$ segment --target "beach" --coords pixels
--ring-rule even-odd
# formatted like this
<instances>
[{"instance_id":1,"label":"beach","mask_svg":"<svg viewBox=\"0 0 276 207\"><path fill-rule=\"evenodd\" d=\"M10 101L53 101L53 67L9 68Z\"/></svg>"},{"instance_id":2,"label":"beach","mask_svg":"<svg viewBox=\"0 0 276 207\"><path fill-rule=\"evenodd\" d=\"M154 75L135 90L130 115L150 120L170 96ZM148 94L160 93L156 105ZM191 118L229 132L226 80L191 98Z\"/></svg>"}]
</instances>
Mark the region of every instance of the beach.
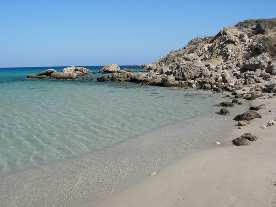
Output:
<instances>
[{"instance_id":1,"label":"beach","mask_svg":"<svg viewBox=\"0 0 276 207\"><path fill-rule=\"evenodd\" d=\"M183 21L194 17L180 18L184 9L194 12L187 3L161 4L145 4L142 8L127 4L91 2L87 8L83 4L75 3L63 14L69 4L63 2L58 5L49 2L43 10L27 8L14 11L10 18L19 14L20 26L8 21L5 31L13 33L6 36L7 42L0 68L0 207L194 207L276 207L276 137L276 18L254 19L244 19L248 14L235 24L228 25L234 20L219 21L216 14L212 20ZM207 6L194 5L196 9L202 8L207 12L210 5L226 17L225 8L218 9L208 2ZM241 8L241 13L254 10L250 3ZM20 12L29 10L36 11L30 19ZM44 18L34 23L33 31L23 23ZM169 39L181 41L183 36L185 41L171 43ZM167 54L158 59L161 53L171 50ZM153 14L160 8L160 16ZM55 11L48 20L49 11ZM80 10L79 15L71 15ZM183 22L190 23L181 27ZM95 65L88 65L93 60ZM117 19L115 13L122 18ZM171 49L178 45L179 49ZM20 29L14 32L12 28Z\"/></svg>"},{"instance_id":2,"label":"beach","mask_svg":"<svg viewBox=\"0 0 276 207\"><path fill-rule=\"evenodd\" d=\"M220 116L214 113L213 117L203 117L190 124L184 122L164 127L146 134L141 137L124 142L101 153L95 159L95 154L89 154L77 159L25 171L5 177L0 180L0 196L1 206L80 206L84 207L93 206L175 206L273 206L276 193L275 188L276 168L274 164L274 159L276 154L274 148L276 127L272 126L265 129L260 128L274 117L276 99L270 99L260 100L260 99L230 109L230 115ZM249 126L238 129L233 120L233 116L246 110L250 104L258 105L264 103L266 107L259 112L264 118L252 120ZM233 146L231 140L247 132L257 135L259 139L247 146ZM189 147L180 141L184 136L194 138L204 143L204 145L196 143ZM214 106L214 112L218 108Z\"/></svg>"},{"instance_id":3,"label":"beach","mask_svg":"<svg viewBox=\"0 0 276 207\"><path fill-rule=\"evenodd\" d=\"M258 120L254 120L250 125L242 129L238 129L235 126L228 140L230 142L234 137L238 137L241 133L250 132L257 135L260 138L254 143L249 146L245 146L237 147L228 145L190 155L158 173L156 176L149 177L142 182L111 198L101 206L160 206L164 207L173 206L194 206L192 207L207 206L219 207L226 206L235 206L239 207L250 206L256 207L275 206L276 192L275 182L276 180L276 173L275 158L276 154L275 147L276 142L275 137L276 129L274 126L264 129L260 128L268 121L275 118L274 110L276 111L275 105L276 101L273 99L269 100L258 101L258 103L265 103L267 108L262 112L263 118ZM267 109L272 109L271 113Z\"/></svg>"},{"instance_id":4,"label":"beach","mask_svg":"<svg viewBox=\"0 0 276 207\"><path fill-rule=\"evenodd\" d=\"M207 149L215 149L224 145L232 145L225 138L227 134L231 133L233 120L231 116L220 116L215 113L218 108L213 105L208 109L210 113L190 119L176 122L173 124L168 124L132 139L127 140L102 150L86 153L80 156L47 164L41 165L5 175L0 177L0 203L4 206L76 206L88 204L94 206L123 191L138 183L140 183L152 174L160 172L167 167L189 155L195 153L195 154ZM243 105L233 108L233 113L237 113L247 107L247 103ZM214 103L224 100L216 95L213 99ZM217 145L215 141L220 141L222 145Z\"/></svg>"}]
</instances>

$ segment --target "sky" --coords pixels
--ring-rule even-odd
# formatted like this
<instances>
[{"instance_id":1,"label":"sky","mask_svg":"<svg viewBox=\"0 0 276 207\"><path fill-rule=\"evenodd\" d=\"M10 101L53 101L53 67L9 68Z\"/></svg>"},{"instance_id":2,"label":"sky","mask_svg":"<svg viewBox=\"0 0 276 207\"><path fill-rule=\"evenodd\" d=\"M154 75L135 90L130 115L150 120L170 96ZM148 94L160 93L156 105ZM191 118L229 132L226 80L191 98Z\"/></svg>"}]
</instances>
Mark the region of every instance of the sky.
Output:
<instances>
[{"instance_id":1,"label":"sky","mask_svg":"<svg viewBox=\"0 0 276 207\"><path fill-rule=\"evenodd\" d=\"M47 66L86 65L100 65L112 63L127 65L150 63L160 58L171 50L184 47L187 42L195 37L213 35L225 26L231 26L244 19L276 17L276 0L233 0L229 1L217 0L103 0L6 0L0 0L0 67Z\"/></svg>"}]
</instances>

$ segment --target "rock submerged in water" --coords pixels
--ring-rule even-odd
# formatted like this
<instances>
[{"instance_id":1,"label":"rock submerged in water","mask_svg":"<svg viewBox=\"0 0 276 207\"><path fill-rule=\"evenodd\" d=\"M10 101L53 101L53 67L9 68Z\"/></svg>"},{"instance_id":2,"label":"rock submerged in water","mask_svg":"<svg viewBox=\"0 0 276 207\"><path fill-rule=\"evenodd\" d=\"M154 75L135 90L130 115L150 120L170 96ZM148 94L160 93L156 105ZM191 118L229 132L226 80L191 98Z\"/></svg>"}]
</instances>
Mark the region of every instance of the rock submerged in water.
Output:
<instances>
[{"instance_id":1,"label":"rock submerged in water","mask_svg":"<svg viewBox=\"0 0 276 207\"><path fill-rule=\"evenodd\" d=\"M76 79L77 77L78 76L74 73L70 73L58 72L53 72L55 73L51 73L50 77L56 79L64 80L69 79Z\"/></svg>"},{"instance_id":2,"label":"rock submerged in water","mask_svg":"<svg viewBox=\"0 0 276 207\"><path fill-rule=\"evenodd\" d=\"M234 118L235 121L248 121L252 120L256 118L262 118L262 117L258 112L249 110L250 111L244 112L246 113L239 114L236 116Z\"/></svg>"},{"instance_id":3,"label":"rock submerged in water","mask_svg":"<svg viewBox=\"0 0 276 207\"><path fill-rule=\"evenodd\" d=\"M120 71L120 69L119 65L115 64L109 64L104 66L103 66L101 70L102 73L115 73Z\"/></svg>"},{"instance_id":4,"label":"rock submerged in water","mask_svg":"<svg viewBox=\"0 0 276 207\"><path fill-rule=\"evenodd\" d=\"M37 74L33 75L27 75L27 79L44 79L49 78L63 80L71 80L75 79L80 76L87 76L89 73L89 69L83 67L79 67L71 66L73 67L68 67L63 69L63 72L59 72L54 69L48 69Z\"/></svg>"}]
</instances>

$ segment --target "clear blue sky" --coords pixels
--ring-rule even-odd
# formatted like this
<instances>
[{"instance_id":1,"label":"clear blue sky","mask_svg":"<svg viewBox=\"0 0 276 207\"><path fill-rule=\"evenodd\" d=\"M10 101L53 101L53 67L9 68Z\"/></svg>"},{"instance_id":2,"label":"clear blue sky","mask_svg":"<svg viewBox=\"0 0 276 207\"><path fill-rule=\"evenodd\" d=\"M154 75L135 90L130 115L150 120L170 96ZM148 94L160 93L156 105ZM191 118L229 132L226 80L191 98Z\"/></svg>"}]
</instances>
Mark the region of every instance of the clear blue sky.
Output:
<instances>
[{"instance_id":1,"label":"clear blue sky","mask_svg":"<svg viewBox=\"0 0 276 207\"><path fill-rule=\"evenodd\" d=\"M276 17L276 0L233 0L229 1L215 0L130 0L47 0L0 0L0 67L25 66L83 65L99 65L108 63L129 64L139 64L152 62L172 49L183 47L192 37L214 34L224 26L230 26L241 20L249 18L261 18Z\"/></svg>"}]
</instances>

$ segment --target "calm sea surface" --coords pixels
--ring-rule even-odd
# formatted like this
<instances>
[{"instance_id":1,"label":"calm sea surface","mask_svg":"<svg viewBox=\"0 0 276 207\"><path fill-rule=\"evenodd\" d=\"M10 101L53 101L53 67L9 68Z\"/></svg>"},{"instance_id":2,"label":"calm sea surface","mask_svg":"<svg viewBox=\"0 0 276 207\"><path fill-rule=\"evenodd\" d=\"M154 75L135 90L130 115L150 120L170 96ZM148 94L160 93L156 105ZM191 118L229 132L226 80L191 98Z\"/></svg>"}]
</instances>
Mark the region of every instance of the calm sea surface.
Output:
<instances>
[{"instance_id":1,"label":"calm sea surface","mask_svg":"<svg viewBox=\"0 0 276 207\"><path fill-rule=\"evenodd\" d=\"M136 137L157 128L183 120L191 120L196 117L206 115L211 112L211 108L215 101L211 94L190 90L143 86L131 84L105 83L99 83L95 80L69 81L41 80L26 80L24 76L46 69L44 68L1 68L0 73L0 174L7 173L62 160L71 159L86 153L93 152ZM89 67L94 77L98 75L99 67ZM130 67L131 70L142 70L138 67Z\"/></svg>"}]
</instances>

